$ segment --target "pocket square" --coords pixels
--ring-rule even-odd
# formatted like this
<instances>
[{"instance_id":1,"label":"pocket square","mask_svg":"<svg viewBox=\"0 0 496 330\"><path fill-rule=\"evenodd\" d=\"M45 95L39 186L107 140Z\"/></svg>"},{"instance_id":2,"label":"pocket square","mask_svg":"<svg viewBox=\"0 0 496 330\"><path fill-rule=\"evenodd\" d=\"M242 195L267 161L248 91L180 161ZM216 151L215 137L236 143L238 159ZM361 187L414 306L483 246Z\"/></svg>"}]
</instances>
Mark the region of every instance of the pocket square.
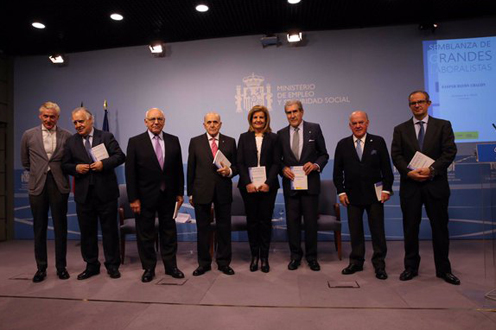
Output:
<instances>
[{"instance_id":1,"label":"pocket square","mask_svg":"<svg viewBox=\"0 0 496 330\"><path fill-rule=\"evenodd\" d=\"M315 140L311 139L310 138L308 142L315 142Z\"/></svg>"},{"instance_id":2,"label":"pocket square","mask_svg":"<svg viewBox=\"0 0 496 330\"><path fill-rule=\"evenodd\" d=\"M372 150L371 153L371 155L373 155L377 154L377 150Z\"/></svg>"}]
</instances>

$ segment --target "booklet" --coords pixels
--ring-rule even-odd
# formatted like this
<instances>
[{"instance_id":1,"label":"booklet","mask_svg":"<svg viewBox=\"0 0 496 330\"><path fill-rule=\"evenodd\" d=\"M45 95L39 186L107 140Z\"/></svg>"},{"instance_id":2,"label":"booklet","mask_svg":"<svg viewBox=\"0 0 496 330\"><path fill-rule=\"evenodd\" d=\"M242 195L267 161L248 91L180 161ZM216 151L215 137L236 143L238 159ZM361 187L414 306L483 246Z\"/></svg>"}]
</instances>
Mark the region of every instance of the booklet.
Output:
<instances>
[{"instance_id":1,"label":"booklet","mask_svg":"<svg viewBox=\"0 0 496 330\"><path fill-rule=\"evenodd\" d=\"M308 190L308 178L303 169L303 166L292 166L291 169L295 176L294 180L291 183L291 189L294 190Z\"/></svg>"},{"instance_id":2,"label":"booklet","mask_svg":"<svg viewBox=\"0 0 496 330\"><path fill-rule=\"evenodd\" d=\"M418 151L414 154L414 156L410 162L407 167L411 170L413 170L421 168L428 168L436 161L431 158Z\"/></svg>"},{"instance_id":3,"label":"booklet","mask_svg":"<svg viewBox=\"0 0 496 330\"><path fill-rule=\"evenodd\" d=\"M251 182L258 188L259 187L266 182L266 167L264 166L259 166L257 167L249 167L249 174Z\"/></svg>"},{"instance_id":4,"label":"booklet","mask_svg":"<svg viewBox=\"0 0 496 330\"><path fill-rule=\"evenodd\" d=\"M96 160L96 161L100 161L110 157L105 146L103 143L100 144L92 148L91 149L93 155Z\"/></svg>"},{"instance_id":5,"label":"booklet","mask_svg":"<svg viewBox=\"0 0 496 330\"><path fill-rule=\"evenodd\" d=\"M219 169L223 167L221 164L222 163L229 168L231 167L231 163L225 156L221 151L222 150L217 150L217 152L214 158L213 162Z\"/></svg>"},{"instance_id":6,"label":"booklet","mask_svg":"<svg viewBox=\"0 0 496 330\"><path fill-rule=\"evenodd\" d=\"M378 201L381 201L382 195L383 185L382 181L374 184L376 194Z\"/></svg>"}]
</instances>

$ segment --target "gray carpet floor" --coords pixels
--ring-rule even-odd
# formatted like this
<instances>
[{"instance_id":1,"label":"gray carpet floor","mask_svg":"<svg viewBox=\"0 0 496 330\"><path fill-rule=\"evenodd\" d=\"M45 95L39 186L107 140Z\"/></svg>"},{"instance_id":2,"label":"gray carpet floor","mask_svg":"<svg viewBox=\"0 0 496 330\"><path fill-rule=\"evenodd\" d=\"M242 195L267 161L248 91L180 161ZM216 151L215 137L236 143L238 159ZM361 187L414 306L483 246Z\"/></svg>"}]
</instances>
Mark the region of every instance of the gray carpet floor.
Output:
<instances>
[{"instance_id":1,"label":"gray carpet floor","mask_svg":"<svg viewBox=\"0 0 496 330\"><path fill-rule=\"evenodd\" d=\"M367 260L364 271L348 276L341 275L341 271L348 263L347 259L339 260L331 242L319 243L319 259L322 269L319 273L311 271L305 263L296 271L287 270L289 254L287 244L282 242L273 243L270 257L271 270L268 274L248 271L250 257L247 242L233 242L233 261L231 265L237 273L233 276L227 276L214 269L199 278L191 275L196 266L196 243L179 243L178 266L186 275L185 280L176 280L164 274L162 263L157 264L156 277L152 283L141 283L140 279L142 272L135 242L128 242L125 263L121 268L122 278L110 279L103 267L101 274L84 281L77 281L76 276L85 268L77 241L68 241L68 268L71 278L65 281L57 279L53 259L54 251L53 242L49 242L49 268L46 280L36 284L31 281L35 268L32 241L12 241L0 243L0 330L27 329L109 329L285 329L459 329L496 330L496 301L486 298L484 294L496 288L495 267L495 241L452 241L450 256L454 272L463 282L459 287L451 285L435 277L431 241L420 242L422 259L419 276L408 282L401 282L398 278L402 270L403 245L401 241L388 242L387 270L390 278L384 281L376 279L370 262L371 246L367 245ZM344 256L349 254L349 242L343 242Z\"/></svg>"}]
</instances>

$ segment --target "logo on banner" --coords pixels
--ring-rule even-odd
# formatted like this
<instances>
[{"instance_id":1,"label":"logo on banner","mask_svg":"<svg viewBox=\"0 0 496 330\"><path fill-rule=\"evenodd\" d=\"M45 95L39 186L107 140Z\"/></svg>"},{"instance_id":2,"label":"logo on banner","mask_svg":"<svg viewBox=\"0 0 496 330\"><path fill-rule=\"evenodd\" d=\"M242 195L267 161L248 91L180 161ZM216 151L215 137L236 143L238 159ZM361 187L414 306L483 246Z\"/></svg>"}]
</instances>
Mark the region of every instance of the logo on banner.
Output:
<instances>
[{"instance_id":1,"label":"logo on banner","mask_svg":"<svg viewBox=\"0 0 496 330\"><path fill-rule=\"evenodd\" d=\"M245 111L248 112L253 106L258 105L262 105L267 107L270 112L272 110L273 96L270 84L262 84L265 80L264 76L259 76L252 73L252 74L242 79L244 86L238 85L236 87L236 112L241 113Z\"/></svg>"}]
</instances>

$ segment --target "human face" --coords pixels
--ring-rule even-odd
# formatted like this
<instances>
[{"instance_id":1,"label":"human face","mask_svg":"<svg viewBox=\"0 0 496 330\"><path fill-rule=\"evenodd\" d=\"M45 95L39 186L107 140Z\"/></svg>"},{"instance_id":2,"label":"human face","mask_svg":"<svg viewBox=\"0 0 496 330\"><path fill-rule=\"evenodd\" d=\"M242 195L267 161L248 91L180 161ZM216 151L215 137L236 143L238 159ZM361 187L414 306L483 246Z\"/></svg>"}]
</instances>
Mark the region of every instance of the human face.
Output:
<instances>
[{"instance_id":1,"label":"human face","mask_svg":"<svg viewBox=\"0 0 496 330\"><path fill-rule=\"evenodd\" d=\"M297 104L293 104L284 109L289 123L294 128L298 127L301 123L303 119L303 117L304 111L299 109Z\"/></svg>"},{"instance_id":2,"label":"human face","mask_svg":"<svg viewBox=\"0 0 496 330\"><path fill-rule=\"evenodd\" d=\"M49 130L53 129L56 125L58 121L59 117L59 115L55 109L49 109L43 108L39 115L39 117L44 127Z\"/></svg>"},{"instance_id":3,"label":"human face","mask_svg":"<svg viewBox=\"0 0 496 330\"><path fill-rule=\"evenodd\" d=\"M222 125L222 123L220 120L220 116L216 114L212 113L210 113L205 116L204 120L204 124L203 124L208 134L213 137L217 135L219 132Z\"/></svg>"},{"instance_id":4,"label":"human face","mask_svg":"<svg viewBox=\"0 0 496 330\"><path fill-rule=\"evenodd\" d=\"M265 113L262 111L258 111L254 113L253 114L251 124L253 128L257 133L261 133L264 130L266 123Z\"/></svg>"},{"instance_id":5,"label":"human face","mask_svg":"<svg viewBox=\"0 0 496 330\"><path fill-rule=\"evenodd\" d=\"M144 121L149 131L156 135L161 133L165 124L165 118L162 112L158 109L152 109L147 112L147 116Z\"/></svg>"},{"instance_id":6,"label":"human face","mask_svg":"<svg viewBox=\"0 0 496 330\"><path fill-rule=\"evenodd\" d=\"M415 118L419 120L423 119L427 114L428 113L428 109L431 104L431 100L427 101L427 100L426 96L422 93L414 93L416 94L412 94L409 100L409 105L412 112Z\"/></svg>"},{"instance_id":7,"label":"human face","mask_svg":"<svg viewBox=\"0 0 496 330\"><path fill-rule=\"evenodd\" d=\"M358 111L353 113L350 117L349 126L354 136L360 139L367 133L368 125L369 125L369 121L367 118L365 113L360 111Z\"/></svg>"},{"instance_id":8,"label":"human face","mask_svg":"<svg viewBox=\"0 0 496 330\"><path fill-rule=\"evenodd\" d=\"M93 121L92 117L88 115L85 111L81 110L82 111L78 111L72 115L72 120L76 130L78 134L82 136L86 136L92 131L93 125Z\"/></svg>"}]
</instances>

